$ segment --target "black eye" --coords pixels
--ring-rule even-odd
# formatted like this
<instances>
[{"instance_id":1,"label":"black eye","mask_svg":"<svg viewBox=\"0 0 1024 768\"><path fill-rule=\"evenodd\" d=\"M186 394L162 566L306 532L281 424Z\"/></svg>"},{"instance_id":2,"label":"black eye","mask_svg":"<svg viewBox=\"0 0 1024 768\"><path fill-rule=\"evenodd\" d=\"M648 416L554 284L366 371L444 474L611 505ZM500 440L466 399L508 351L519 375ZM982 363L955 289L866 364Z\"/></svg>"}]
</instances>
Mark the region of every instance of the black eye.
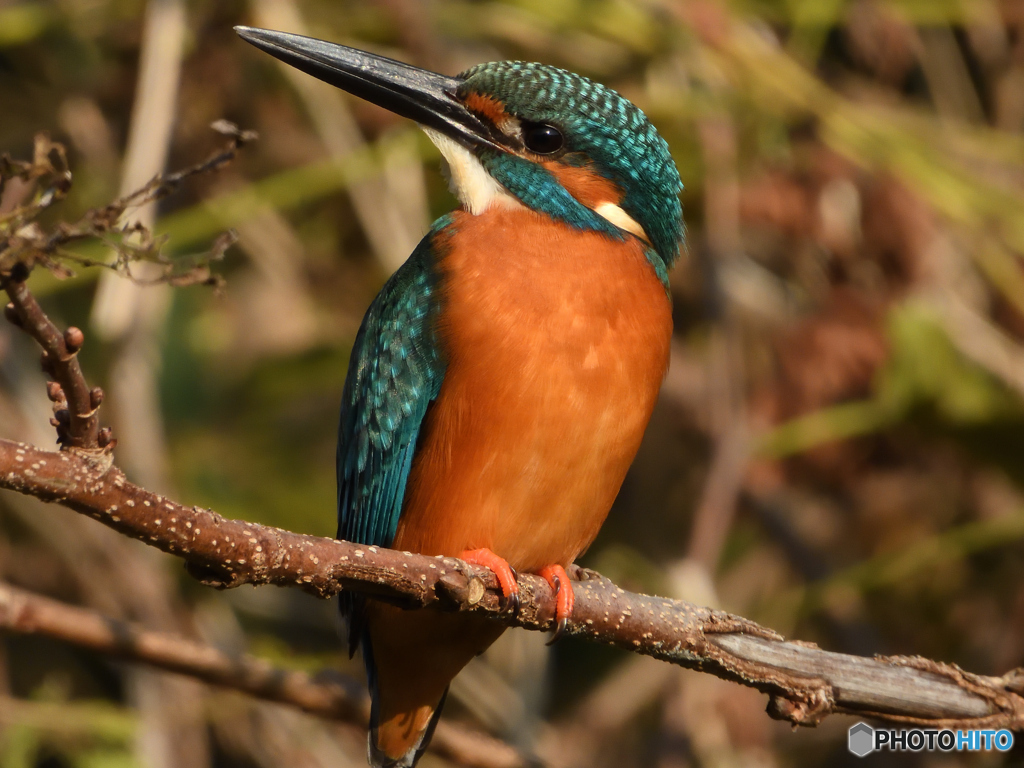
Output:
<instances>
[{"instance_id":1,"label":"black eye","mask_svg":"<svg viewBox=\"0 0 1024 768\"><path fill-rule=\"evenodd\" d=\"M523 122L522 127L522 134L524 143L527 149L538 154L551 154L562 148L564 141L561 132L555 127L548 124Z\"/></svg>"}]
</instances>

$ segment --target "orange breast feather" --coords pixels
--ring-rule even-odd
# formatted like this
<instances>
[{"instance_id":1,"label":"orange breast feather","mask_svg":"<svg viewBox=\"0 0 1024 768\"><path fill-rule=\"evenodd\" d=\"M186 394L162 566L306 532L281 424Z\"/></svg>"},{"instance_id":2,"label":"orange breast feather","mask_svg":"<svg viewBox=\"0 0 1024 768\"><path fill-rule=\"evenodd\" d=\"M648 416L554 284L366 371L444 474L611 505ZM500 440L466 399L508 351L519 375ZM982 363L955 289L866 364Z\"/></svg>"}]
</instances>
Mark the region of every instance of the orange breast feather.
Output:
<instances>
[{"instance_id":1,"label":"orange breast feather","mask_svg":"<svg viewBox=\"0 0 1024 768\"><path fill-rule=\"evenodd\" d=\"M409 480L406 503L393 545L396 549L453 556L466 549L489 548L519 570L535 571L548 564L568 565L591 543L606 516L643 436L667 365L671 326L670 303L636 239L618 242L596 233L580 232L528 210L498 208L479 216L456 214L455 233L440 265L443 277L442 338L448 354L448 367L440 393L428 416Z\"/></svg>"}]
</instances>

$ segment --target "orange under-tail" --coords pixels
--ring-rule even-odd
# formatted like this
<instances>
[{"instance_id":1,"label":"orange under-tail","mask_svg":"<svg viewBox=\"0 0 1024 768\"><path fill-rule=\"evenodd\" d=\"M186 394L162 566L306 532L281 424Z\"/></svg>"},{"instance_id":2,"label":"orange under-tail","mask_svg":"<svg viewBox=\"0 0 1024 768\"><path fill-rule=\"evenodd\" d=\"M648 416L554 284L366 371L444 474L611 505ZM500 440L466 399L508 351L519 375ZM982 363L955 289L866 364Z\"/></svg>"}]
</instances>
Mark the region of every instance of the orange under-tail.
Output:
<instances>
[{"instance_id":1,"label":"orange under-tail","mask_svg":"<svg viewBox=\"0 0 1024 768\"><path fill-rule=\"evenodd\" d=\"M429 742L450 682L467 663L497 639L505 628L475 616L444 614L428 611L404 611L395 607L371 602L367 619L367 634L372 662L373 700L369 746L371 764L377 768L409 768Z\"/></svg>"}]
</instances>

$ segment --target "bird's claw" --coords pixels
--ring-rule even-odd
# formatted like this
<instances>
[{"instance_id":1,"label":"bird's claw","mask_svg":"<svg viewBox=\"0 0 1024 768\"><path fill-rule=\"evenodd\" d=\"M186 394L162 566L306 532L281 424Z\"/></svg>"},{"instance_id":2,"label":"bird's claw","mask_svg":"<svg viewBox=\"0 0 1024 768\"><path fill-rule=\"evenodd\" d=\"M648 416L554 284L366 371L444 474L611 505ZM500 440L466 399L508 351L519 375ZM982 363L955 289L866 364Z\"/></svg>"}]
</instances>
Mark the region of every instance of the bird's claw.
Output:
<instances>
[{"instance_id":1,"label":"bird's claw","mask_svg":"<svg viewBox=\"0 0 1024 768\"><path fill-rule=\"evenodd\" d=\"M574 591L570 580L564 568L559 565L549 565L542 569L538 574L547 581L555 593L556 602L555 611L555 630L546 645L551 645L565 635L574 607Z\"/></svg>"},{"instance_id":2,"label":"bird's claw","mask_svg":"<svg viewBox=\"0 0 1024 768\"><path fill-rule=\"evenodd\" d=\"M546 643L548 647L553 645L564 636L568 625L568 619L564 618L558 619L553 633Z\"/></svg>"},{"instance_id":3,"label":"bird's claw","mask_svg":"<svg viewBox=\"0 0 1024 768\"><path fill-rule=\"evenodd\" d=\"M502 611L507 611L512 617L517 616L520 610L521 602L518 591L507 597L503 596L501 599L500 604Z\"/></svg>"},{"instance_id":4,"label":"bird's claw","mask_svg":"<svg viewBox=\"0 0 1024 768\"><path fill-rule=\"evenodd\" d=\"M509 612L511 616L518 616L521 605L521 601L518 586L518 573L515 568L508 566L516 583L516 588L507 596L503 593L500 603L501 610Z\"/></svg>"},{"instance_id":5,"label":"bird's claw","mask_svg":"<svg viewBox=\"0 0 1024 768\"><path fill-rule=\"evenodd\" d=\"M510 611L513 616L518 615L520 608L520 600L518 582L518 573L505 560L487 548L468 550L461 553L460 558L468 563L485 567L492 571L496 577L502 592L502 596L499 601L499 606L502 611Z\"/></svg>"}]
</instances>

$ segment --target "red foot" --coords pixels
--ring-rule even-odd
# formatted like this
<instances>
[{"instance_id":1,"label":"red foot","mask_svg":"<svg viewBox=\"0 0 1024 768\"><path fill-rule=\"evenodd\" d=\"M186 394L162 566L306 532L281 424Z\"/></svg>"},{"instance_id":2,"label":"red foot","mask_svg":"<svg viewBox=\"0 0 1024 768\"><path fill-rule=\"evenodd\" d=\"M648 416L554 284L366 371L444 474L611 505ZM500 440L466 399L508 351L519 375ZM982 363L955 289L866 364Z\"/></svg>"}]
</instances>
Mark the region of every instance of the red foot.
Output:
<instances>
[{"instance_id":1,"label":"red foot","mask_svg":"<svg viewBox=\"0 0 1024 768\"><path fill-rule=\"evenodd\" d=\"M458 557L468 563L485 567L489 569L495 574L503 594L503 608L510 609L513 614L518 614L520 603L516 571L503 559L487 548L473 550L465 550Z\"/></svg>"},{"instance_id":2,"label":"red foot","mask_svg":"<svg viewBox=\"0 0 1024 768\"><path fill-rule=\"evenodd\" d=\"M547 644L551 645L563 636L574 608L574 591L570 580L564 568L559 565L550 565L541 569L538 574L547 581L555 592L556 600L556 609L555 616L556 624L554 633Z\"/></svg>"}]
</instances>

